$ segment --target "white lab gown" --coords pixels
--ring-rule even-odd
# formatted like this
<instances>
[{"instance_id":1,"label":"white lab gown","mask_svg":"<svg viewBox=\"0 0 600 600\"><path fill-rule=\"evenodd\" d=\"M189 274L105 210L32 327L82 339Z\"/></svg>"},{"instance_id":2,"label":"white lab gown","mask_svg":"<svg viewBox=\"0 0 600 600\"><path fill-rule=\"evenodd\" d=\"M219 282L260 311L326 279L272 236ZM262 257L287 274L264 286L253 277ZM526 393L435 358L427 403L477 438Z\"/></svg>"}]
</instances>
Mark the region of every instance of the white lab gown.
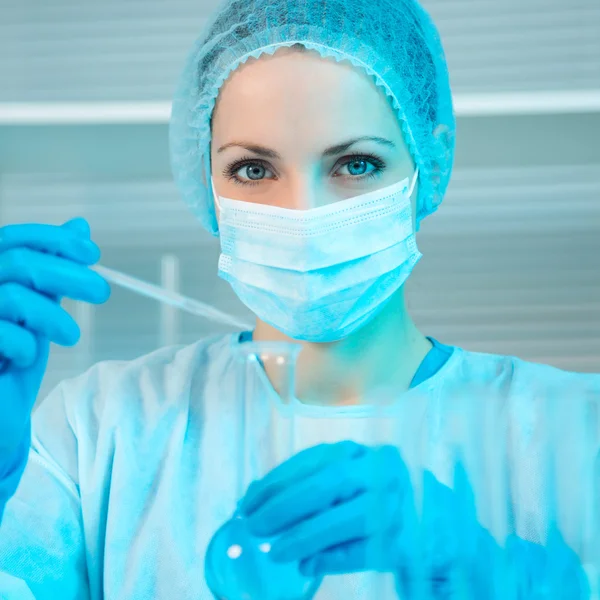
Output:
<instances>
[{"instance_id":1,"label":"white lab gown","mask_svg":"<svg viewBox=\"0 0 600 600\"><path fill-rule=\"evenodd\" d=\"M32 442L27 466L15 495L8 501L0 531L0 599L71 600L212 600L204 578L204 553L214 531L229 517L237 499L239 444L233 425L239 422L236 405L236 368L231 349L235 337L228 335L201 341L186 347L167 347L133 361L111 361L97 364L81 376L61 383L39 406L32 416ZM522 408L525 430L532 399L549 389L563 389L591 397L600 394L600 376L575 374L509 357L472 353L457 349L438 373L406 394L441 401L469 389L500 397ZM368 575L358 574L326 578L315 600L367 598ZM320 428L304 430L303 446L318 442L322 432L334 429L326 418ZM534 495L524 510L535 514L537 500ZM348 435L340 424L338 439ZM525 481L531 481L532 472L525 472ZM440 479L448 479L440 466ZM393 590L393 576L387 580Z\"/></svg>"}]
</instances>

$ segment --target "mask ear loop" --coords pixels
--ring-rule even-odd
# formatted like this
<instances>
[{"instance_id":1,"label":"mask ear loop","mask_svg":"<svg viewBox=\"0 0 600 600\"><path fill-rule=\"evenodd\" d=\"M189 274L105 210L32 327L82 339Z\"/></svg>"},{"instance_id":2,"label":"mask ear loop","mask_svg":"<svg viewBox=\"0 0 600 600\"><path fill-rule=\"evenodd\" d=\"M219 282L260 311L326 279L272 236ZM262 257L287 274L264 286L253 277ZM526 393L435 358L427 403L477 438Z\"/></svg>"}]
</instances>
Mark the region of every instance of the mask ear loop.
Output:
<instances>
[{"instance_id":1,"label":"mask ear loop","mask_svg":"<svg viewBox=\"0 0 600 600\"><path fill-rule=\"evenodd\" d=\"M219 212L223 212L219 203L219 198L215 188L213 179L211 174L211 187L212 189L214 202L216 206L219 210Z\"/></svg>"},{"instance_id":2,"label":"mask ear loop","mask_svg":"<svg viewBox=\"0 0 600 600\"><path fill-rule=\"evenodd\" d=\"M417 167L413 176L413 179L410 188L408 192L408 196L411 197L415 186L417 182L419 173L419 168Z\"/></svg>"}]
</instances>

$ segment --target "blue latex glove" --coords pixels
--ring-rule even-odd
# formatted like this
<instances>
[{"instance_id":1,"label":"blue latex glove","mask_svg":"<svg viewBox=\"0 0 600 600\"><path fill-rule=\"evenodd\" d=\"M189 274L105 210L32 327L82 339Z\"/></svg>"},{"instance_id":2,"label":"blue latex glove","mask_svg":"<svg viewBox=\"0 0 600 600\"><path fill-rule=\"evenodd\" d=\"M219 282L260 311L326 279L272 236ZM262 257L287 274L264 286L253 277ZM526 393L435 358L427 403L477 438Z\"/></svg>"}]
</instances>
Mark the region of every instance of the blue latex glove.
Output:
<instances>
[{"instance_id":1,"label":"blue latex glove","mask_svg":"<svg viewBox=\"0 0 600 600\"><path fill-rule=\"evenodd\" d=\"M274 469L263 480L252 483L238 508L242 515L247 516L249 529L255 536L266 537L279 536L271 547L271 557L275 562L300 561L301 571L307 575L344 573L367 570L394 571L397 567L398 557L395 551L395 544L402 522L403 504L408 486L408 473L396 448L389 446L371 448L349 441L316 446L301 452Z\"/></svg>"},{"instance_id":2,"label":"blue latex glove","mask_svg":"<svg viewBox=\"0 0 600 600\"><path fill-rule=\"evenodd\" d=\"M565 542L561 534L555 528L551 528L544 546L532 543L512 535L507 539L504 551L504 558L507 572L511 573L513 581L510 591L514 597L533 599L550 597L548 590L552 591L551 597L567 600L588 600L591 596L591 589L584 570L576 553Z\"/></svg>"},{"instance_id":3,"label":"blue latex glove","mask_svg":"<svg viewBox=\"0 0 600 600\"><path fill-rule=\"evenodd\" d=\"M442 484L429 472L424 472L422 518L416 518L413 493L406 468L396 448L388 446L370 448L347 441L336 444L317 446L299 453L274 469L261 480L250 485L238 508L239 512L247 518L250 532L259 537L274 538L270 554L273 561L300 561L300 569L306 576L348 573L367 570L390 571L397 576L399 595L408 598L418 595L413 567L420 564L427 597L436 598L460 597L464 590L469 590L482 600L497 598L498 584L506 586L506 597L510 597L537 598L538 589L546 587L574 599L589 598L582 569L575 554L555 534L547 548L511 536L506 548L500 548L488 531L478 523L473 492L462 465L457 464L453 489ZM379 501L380 513L373 514L372 505Z\"/></svg>"},{"instance_id":4,"label":"blue latex glove","mask_svg":"<svg viewBox=\"0 0 600 600\"><path fill-rule=\"evenodd\" d=\"M74 219L61 226L37 224L10 225L0 228L0 355L6 359L0 377L0 514L7 500L15 491L25 466L30 437L30 413L34 404L46 369L50 342L70 347L78 341L80 333L77 325L70 315L60 306L60 299L64 297L98 304L107 300L110 294L110 286L102 277L87 267L100 259L100 250L90 239L90 227L84 219Z\"/></svg>"}]
</instances>

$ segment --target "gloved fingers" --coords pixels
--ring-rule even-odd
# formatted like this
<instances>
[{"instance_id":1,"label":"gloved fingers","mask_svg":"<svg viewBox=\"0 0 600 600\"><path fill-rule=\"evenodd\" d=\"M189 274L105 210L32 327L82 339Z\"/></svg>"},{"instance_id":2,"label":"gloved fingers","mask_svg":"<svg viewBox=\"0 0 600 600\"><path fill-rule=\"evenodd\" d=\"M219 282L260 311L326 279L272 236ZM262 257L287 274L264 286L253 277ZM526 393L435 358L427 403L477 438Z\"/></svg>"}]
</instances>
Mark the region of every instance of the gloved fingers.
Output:
<instances>
[{"instance_id":1,"label":"gloved fingers","mask_svg":"<svg viewBox=\"0 0 600 600\"><path fill-rule=\"evenodd\" d=\"M253 534L262 537L272 536L289 527L293 526L299 522L330 507L336 503L351 498L357 494L365 491L368 482L361 476L362 472L352 459L347 459L328 466L303 479L290 483L288 487L271 496L248 517L248 527Z\"/></svg>"},{"instance_id":2,"label":"gloved fingers","mask_svg":"<svg viewBox=\"0 0 600 600\"><path fill-rule=\"evenodd\" d=\"M391 492L372 492L365 493L302 522L283 533L272 545L270 556L275 561L280 562L302 560L332 547L354 540L365 538L392 528L400 528L398 521L401 514L398 509L402 501L402 493L398 490Z\"/></svg>"},{"instance_id":3,"label":"gloved fingers","mask_svg":"<svg viewBox=\"0 0 600 600\"><path fill-rule=\"evenodd\" d=\"M566 544L562 536L556 531L550 531L548 535L544 546L518 537L515 533L507 537L504 551L508 560L514 567L518 587L521 592L536 597L545 589L555 589L561 598L589 598L588 582L579 557L575 551Z\"/></svg>"},{"instance_id":4,"label":"gloved fingers","mask_svg":"<svg viewBox=\"0 0 600 600\"><path fill-rule=\"evenodd\" d=\"M0 317L0 354L14 363L14 365L20 368L26 368L32 365L35 360L37 353L37 341L35 337L31 332L15 323L4 320Z\"/></svg>"},{"instance_id":5,"label":"gloved fingers","mask_svg":"<svg viewBox=\"0 0 600 600\"><path fill-rule=\"evenodd\" d=\"M299 567L301 572L308 577L332 575L366 571L391 571L397 568L397 555L395 550L392 530L395 534L396 528L382 534L375 534L369 537L350 541L327 549L305 560L301 561Z\"/></svg>"},{"instance_id":6,"label":"gloved fingers","mask_svg":"<svg viewBox=\"0 0 600 600\"><path fill-rule=\"evenodd\" d=\"M365 570L367 551L367 539L358 539L325 550L311 557L300 562L300 570L302 574L308 577L341 574L361 571Z\"/></svg>"},{"instance_id":7,"label":"gloved fingers","mask_svg":"<svg viewBox=\"0 0 600 600\"><path fill-rule=\"evenodd\" d=\"M269 472L263 479L254 482L249 486L244 498L240 501L238 508L243 515L249 516L270 498L291 485L319 471L329 464L358 455L366 451L364 447L352 441L345 441L334 444L322 444L303 450Z\"/></svg>"},{"instance_id":8,"label":"gloved fingers","mask_svg":"<svg viewBox=\"0 0 600 600\"><path fill-rule=\"evenodd\" d=\"M368 475L371 481L378 482L372 486L381 489L410 489L410 477L408 469L401 456L399 449L393 445L382 445L372 449L372 457L370 457L369 462L365 467L368 471Z\"/></svg>"},{"instance_id":9,"label":"gloved fingers","mask_svg":"<svg viewBox=\"0 0 600 600\"><path fill-rule=\"evenodd\" d=\"M74 345L78 341L80 334L79 327L71 316L58 304L44 296L24 286L14 283L0 284L0 319L20 325L19 329L24 331L28 330L36 335L42 336L58 344L66 346ZM20 342L24 342L21 359L29 360L31 347L27 336L20 335L10 340L6 329L7 336L0 341L0 353L8 355L17 352L16 347ZM13 326L10 331L17 334Z\"/></svg>"},{"instance_id":10,"label":"gloved fingers","mask_svg":"<svg viewBox=\"0 0 600 600\"><path fill-rule=\"evenodd\" d=\"M25 248L58 256L87 265L95 264L100 259L100 251L97 245L89 239L89 226L84 219L75 219L60 226L56 226L44 224L28 224L10 225L0 228L0 254L15 248Z\"/></svg>"},{"instance_id":11,"label":"gloved fingers","mask_svg":"<svg viewBox=\"0 0 600 600\"><path fill-rule=\"evenodd\" d=\"M107 282L97 273L82 265L65 258L42 253L23 247L9 249L0 253L0 284L11 282L35 289L47 295L70 298L98 304L106 301L110 294L110 288Z\"/></svg>"},{"instance_id":12,"label":"gloved fingers","mask_svg":"<svg viewBox=\"0 0 600 600\"><path fill-rule=\"evenodd\" d=\"M60 227L64 228L69 229L75 232L84 237L90 238L91 232L90 226L86 219L79 217L68 220Z\"/></svg>"},{"instance_id":13,"label":"gloved fingers","mask_svg":"<svg viewBox=\"0 0 600 600\"><path fill-rule=\"evenodd\" d=\"M348 457L330 464L305 478L291 482L288 487L271 496L248 517L248 527L253 534L263 537L275 535L307 518L331 507L349 500L369 489L400 489L399 472L401 465L397 450L391 446L367 450L358 456Z\"/></svg>"}]
</instances>

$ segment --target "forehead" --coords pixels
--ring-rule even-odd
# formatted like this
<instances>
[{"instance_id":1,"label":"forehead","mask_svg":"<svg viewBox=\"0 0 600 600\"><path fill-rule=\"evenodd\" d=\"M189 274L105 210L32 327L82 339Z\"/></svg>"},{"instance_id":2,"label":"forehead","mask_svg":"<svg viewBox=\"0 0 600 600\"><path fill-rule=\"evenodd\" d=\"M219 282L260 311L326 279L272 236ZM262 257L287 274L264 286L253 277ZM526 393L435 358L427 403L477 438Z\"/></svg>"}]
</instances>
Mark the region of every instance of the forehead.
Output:
<instances>
[{"instance_id":1,"label":"forehead","mask_svg":"<svg viewBox=\"0 0 600 600\"><path fill-rule=\"evenodd\" d=\"M376 86L369 76L349 63L322 57L312 50L301 54L284 47L272 55L263 55L246 63L233 73L221 88L213 116L213 138L219 138L235 133L238 137L242 134L264 141L271 137L274 145L279 137L295 136L297 141L312 138L339 140L340 136L347 138L362 135L401 136L401 131L395 114L382 90Z\"/></svg>"}]
</instances>

